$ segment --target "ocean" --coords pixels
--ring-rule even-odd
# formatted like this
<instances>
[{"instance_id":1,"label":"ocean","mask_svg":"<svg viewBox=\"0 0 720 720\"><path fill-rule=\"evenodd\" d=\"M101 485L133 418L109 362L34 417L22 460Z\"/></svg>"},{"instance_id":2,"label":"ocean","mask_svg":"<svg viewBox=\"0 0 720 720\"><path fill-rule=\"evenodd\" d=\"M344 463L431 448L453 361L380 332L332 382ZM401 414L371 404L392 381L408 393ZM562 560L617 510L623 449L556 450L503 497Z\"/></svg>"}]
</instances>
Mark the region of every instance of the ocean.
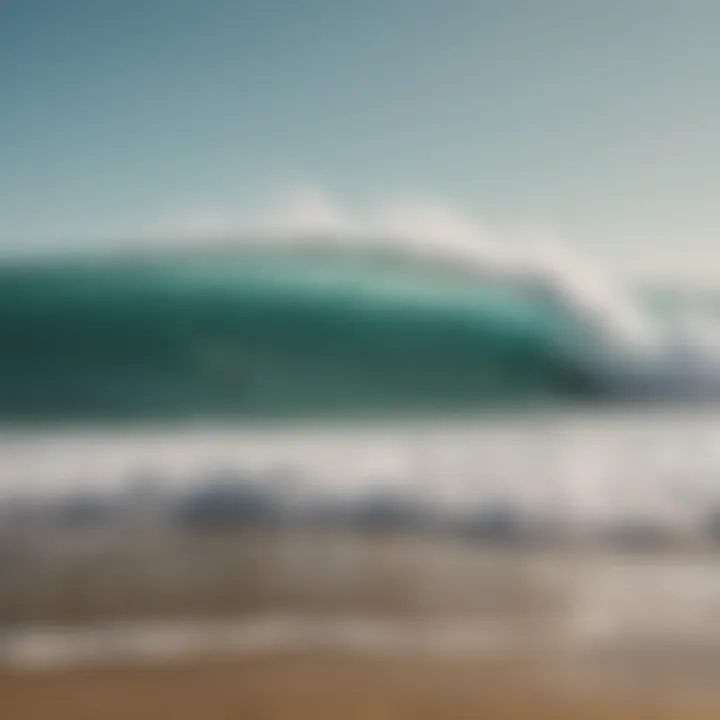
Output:
<instances>
[{"instance_id":1,"label":"ocean","mask_svg":"<svg viewBox=\"0 0 720 720\"><path fill-rule=\"evenodd\" d=\"M541 515L564 515L569 522L596 516L661 517L701 523L715 512L718 458L720 355L707 296L700 312L673 298L671 287L649 289L602 282L586 268L528 257L498 259L473 249L348 238L282 238L169 249L5 260L0 269L0 404L3 492L11 496L73 487L91 491L128 484L146 474L169 486L197 483L224 471L266 484L287 476L308 497L400 495L412 502L423 494L427 507L502 505Z\"/></svg>"},{"instance_id":2,"label":"ocean","mask_svg":"<svg viewBox=\"0 0 720 720\"><path fill-rule=\"evenodd\" d=\"M423 637L403 624L417 613L440 626L426 647L441 654L461 636L474 653L487 648L486 625L543 648L524 622L548 623L547 654L563 642L595 652L596 642L630 642L643 627L675 657L678 636L695 646L716 617L718 579L714 554L720 535L720 364L711 293L692 304L673 287L650 288L602 281L586 268L529 257L498 259L468 248L418 246L356 239L298 238L128 252L7 259L0 265L0 530L4 582L0 590L0 663L21 666L149 655L266 648L255 636L269 623L268 646L327 645L396 652ZM465 617L473 632L454 628Z\"/></svg>"},{"instance_id":3,"label":"ocean","mask_svg":"<svg viewBox=\"0 0 720 720\"><path fill-rule=\"evenodd\" d=\"M303 242L99 257L18 260L0 265L0 419L11 424L158 422L217 419L265 421L434 416L459 413L482 415L495 410L608 405L622 403L696 400L720 392L714 356L720 346L705 332L688 336L689 322L681 323L649 293L633 295L597 285L590 276L535 264L496 266L469 253L429 254L375 245Z\"/></svg>"}]
</instances>

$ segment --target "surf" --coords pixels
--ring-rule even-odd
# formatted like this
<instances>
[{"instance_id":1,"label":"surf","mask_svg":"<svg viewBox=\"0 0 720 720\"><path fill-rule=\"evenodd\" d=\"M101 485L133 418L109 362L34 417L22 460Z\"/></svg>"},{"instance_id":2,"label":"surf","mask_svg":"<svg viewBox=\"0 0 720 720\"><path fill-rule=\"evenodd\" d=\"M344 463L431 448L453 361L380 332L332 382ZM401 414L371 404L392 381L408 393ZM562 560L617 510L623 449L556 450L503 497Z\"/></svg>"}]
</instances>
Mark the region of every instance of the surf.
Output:
<instances>
[{"instance_id":1,"label":"surf","mask_svg":"<svg viewBox=\"0 0 720 720\"><path fill-rule=\"evenodd\" d=\"M552 255L490 252L472 244L425 243L399 238L316 237L259 237L157 250L6 260L0 267L0 420L7 422L160 419L211 417L256 419L406 415L488 411L493 408L706 397L720 390L718 362L698 336L664 323L632 294L583 267Z\"/></svg>"}]
</instances>

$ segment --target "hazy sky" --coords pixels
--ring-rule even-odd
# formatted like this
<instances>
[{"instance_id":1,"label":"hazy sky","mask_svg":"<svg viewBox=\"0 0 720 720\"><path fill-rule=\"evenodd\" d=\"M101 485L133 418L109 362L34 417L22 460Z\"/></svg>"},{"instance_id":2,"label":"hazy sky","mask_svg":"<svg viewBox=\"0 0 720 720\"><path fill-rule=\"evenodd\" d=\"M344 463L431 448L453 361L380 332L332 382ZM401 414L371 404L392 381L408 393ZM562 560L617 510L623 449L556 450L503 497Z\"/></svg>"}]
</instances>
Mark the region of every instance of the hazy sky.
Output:
<instances>
[{"instance_id":1,"label":"hazy sky","mask_svg":"<svg viewBox=\"0 0 720 720\"><path fill-rule=\"evenodd\" d=\"M581 243L620 248L631 241L643 246L716 245L720 216L720 8L717 0L0 0L0 238L4 244L44 243L146 232L146 228L229 224L260 207L272 215L274 198L295 187L322 206L326 194L349 206L392 205L396 198L421 197L491 223L547 223Z\"/></svg>"}]
</instances>

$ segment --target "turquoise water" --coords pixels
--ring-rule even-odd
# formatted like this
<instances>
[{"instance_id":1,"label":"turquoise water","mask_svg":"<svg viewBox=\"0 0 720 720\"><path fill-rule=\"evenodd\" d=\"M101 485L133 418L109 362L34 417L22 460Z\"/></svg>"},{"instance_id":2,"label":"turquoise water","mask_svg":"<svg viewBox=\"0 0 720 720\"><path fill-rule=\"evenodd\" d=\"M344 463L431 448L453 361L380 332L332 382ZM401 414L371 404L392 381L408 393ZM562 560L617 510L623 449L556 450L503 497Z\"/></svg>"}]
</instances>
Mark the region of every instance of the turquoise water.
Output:
<instances>
[{"instance_id":1,"label":"turquoise water","mask_svg":"<svg viewBox=\"0 0 720 720\"><path fill-rule=\"evenodd\" d=\"M231 252L114 259L66 259L7 264L0 268L0 418L7 421L209 417L271 418L482 410L492 407L593 399L607 393L606 383L587 364L593 335L566 310L519 282L385 256L319 252L236 250Z\"/></svg>"}]
</instances>

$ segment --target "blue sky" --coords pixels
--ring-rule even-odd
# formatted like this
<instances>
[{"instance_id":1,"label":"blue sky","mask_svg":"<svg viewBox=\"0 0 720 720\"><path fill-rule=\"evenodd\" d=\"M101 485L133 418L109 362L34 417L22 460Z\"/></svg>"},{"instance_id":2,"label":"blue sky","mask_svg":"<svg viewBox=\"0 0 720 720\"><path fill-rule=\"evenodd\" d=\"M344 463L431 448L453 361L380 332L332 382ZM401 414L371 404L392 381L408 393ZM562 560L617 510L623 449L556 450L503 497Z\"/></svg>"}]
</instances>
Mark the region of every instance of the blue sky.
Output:
<instances>
[{"instance_id":1,"label":"blue sky","mask_svg":"<svg viewBox=\"0 0 720 720\"><path fill-rule=\"evenodd\" d=\"M705 250L715 244L720 219L720 5L714 0L185 0L0 0L0 240L6 246L55 244L108 236L140 234L155 223L181 226L184 218L227 215L262 206L272 213L273 196L288 186L319 189L352 205L391 203L394 197L422 196L491 223L547 223L582 244L603 248L676 248L687 242Z\"/></svg>"}]
</instances>

